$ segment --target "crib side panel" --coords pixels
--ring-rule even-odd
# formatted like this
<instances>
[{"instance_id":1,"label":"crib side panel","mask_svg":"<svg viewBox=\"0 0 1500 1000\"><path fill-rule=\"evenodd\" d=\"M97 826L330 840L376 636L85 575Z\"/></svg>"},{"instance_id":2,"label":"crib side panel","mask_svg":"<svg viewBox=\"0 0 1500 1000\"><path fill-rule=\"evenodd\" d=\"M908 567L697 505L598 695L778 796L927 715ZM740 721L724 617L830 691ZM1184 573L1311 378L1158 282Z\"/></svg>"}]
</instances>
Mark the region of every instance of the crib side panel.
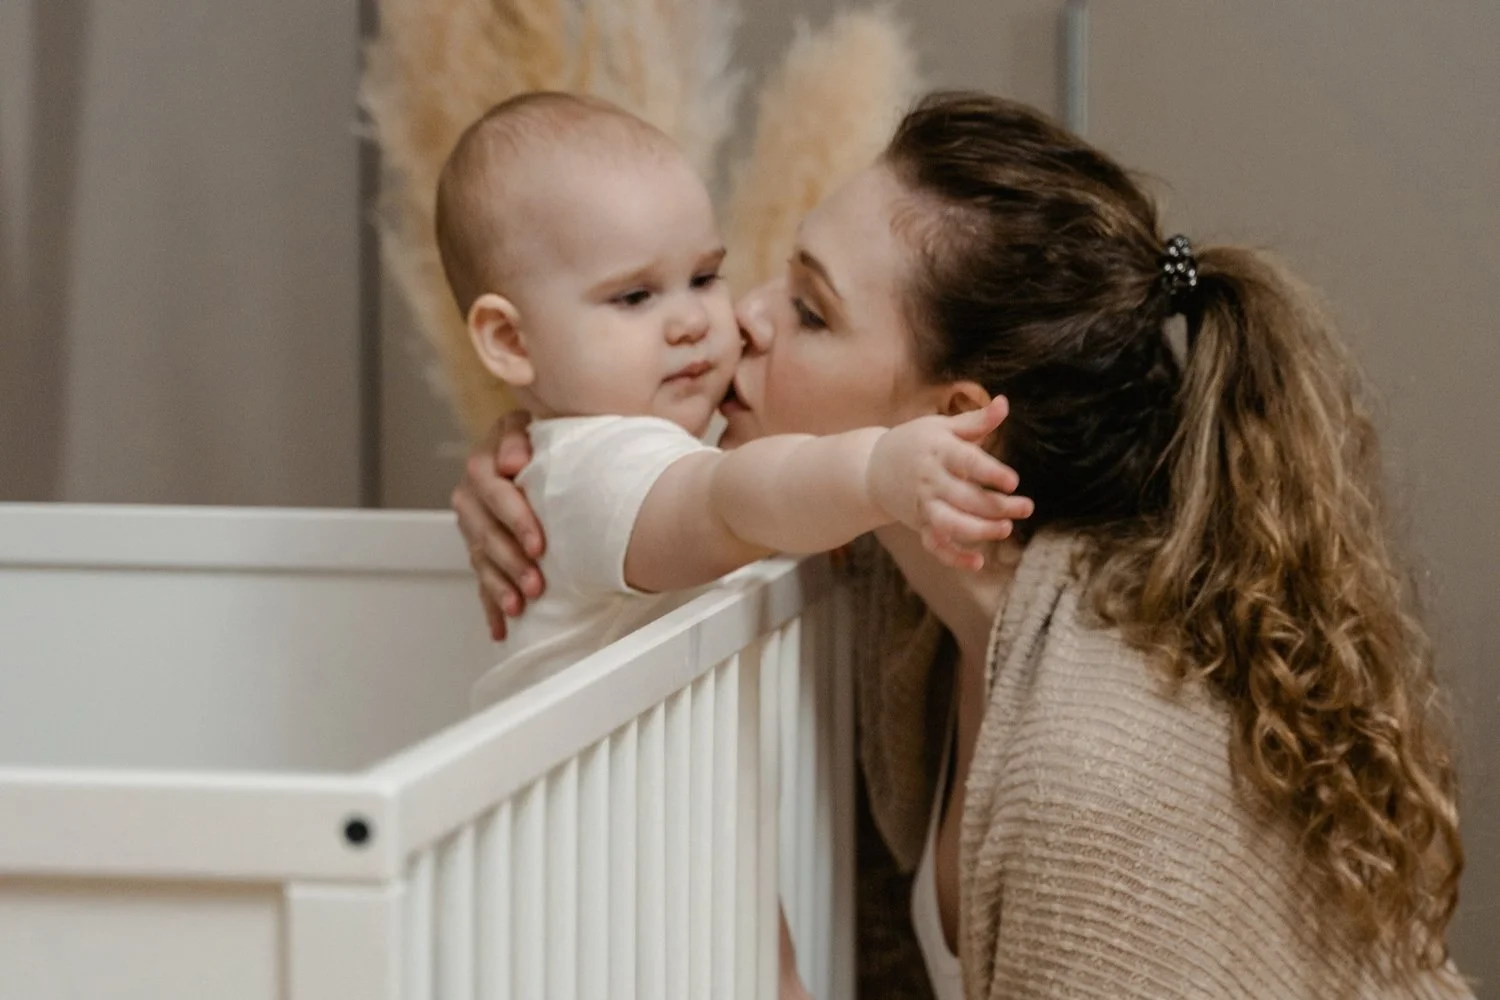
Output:
<instances>
[{"instance_id":1,"label":"crib side panel","mask_svg":"<svg viewBox=\"0 0 1500 1000\"><path fill-rule=\"evenodd\" d=\"M0 1000L25 1000L109 997L118 1000L279 1000L282 996L283 907L281 886L7 877L0 882Z\"/></svg>"},{"instance_id":2,"label":"crib side panel","mask_svg":"<svg viewBox=\"0 0 1500 1000\"><path fill-rule=\"evenodd\" d=\"M448 516L322 512L0 506L0 766L261 771L347 771L363 768L467 715L470 686L494 659L460 540Z\"/></svg>"}]
</instances>

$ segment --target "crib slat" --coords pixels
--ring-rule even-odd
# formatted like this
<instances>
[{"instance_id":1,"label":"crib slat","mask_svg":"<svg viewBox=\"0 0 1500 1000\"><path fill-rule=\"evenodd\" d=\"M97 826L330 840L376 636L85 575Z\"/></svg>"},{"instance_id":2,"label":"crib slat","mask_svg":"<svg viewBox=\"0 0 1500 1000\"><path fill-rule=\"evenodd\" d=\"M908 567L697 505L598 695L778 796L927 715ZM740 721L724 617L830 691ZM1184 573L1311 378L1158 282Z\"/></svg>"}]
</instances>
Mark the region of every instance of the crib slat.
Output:
<instances>
[{"instance_id":1,"label":"crib slat","mask_svg":"<svg viewBox=\"0 0 1500 1000\"><path fill-rule=\"evenodd\" d=\"M441 1000L473 1000L475 987L474 957L475 877L475 846L473 825L467 825L439 846L437 858L436 993Z\"/></svg>"},{"instance_id":2,"label":"crib slat","mask_svg":"<svg viewBox=\"0 0 1500 1000\"><path fill-rule=\"evenodd\" d=\"M535 932L547 917L545 868L547 861L547 778L540 778L520 794L516 809L515 851L512 860L512 879L516 889L512 921L514 966L513 992L517 1000L544 1000L547 995L545 937Z\"/></svg>"},{"instance_id":3,"label":"crib slat","mask_svg":"<svg viewBox=\"0 0 1500 1000\"><path fill-rule=\"evenodd\" d=\"M798 691L796 724L799 735L797 749L796 817L795 876L800 917L798 958L804 970L804 981L814 990L820 989L822 956L817 950L815 897L817 889L816 854L816 817L818 785L819 732L817 722L817 665L803 653L812 651L802 642L810 624L799 618L797 631Z\"/></svg>"},{"instance_id":4,"label":"crib slat","mask_svg":"<svg viewBox=\"0 0 1500 1000\"><path fill-rule=\"evenodd\" d=\"M665 996L667 943L666 924L666 702L654 708L644 719L640 734L640 769L638 783L640 797L639 862L636 886L639 905L637 929L639 936L637 979L637 994L643 1000L652 1000Z\"/></svg>"},{"instance_id":5,"label":"crib slat","mask_svg":"<svg viewBox=\"0 0 1500 1000\"><path fill-rule=\"evenodd\" d=\"M711 933L711 979L704 996L732 998L736 987L735 949L738 897L739 832L737 818L740 803L739 788L738 717L740 709L740 657L734 656L717 668L713 757L712 849L710 861L712 866L711 909L707 920Z\"/></svg>"},{"instance_id":6,"label":"crib slat","mask_svg":"<svg viewBox=\"0 0 1500 1000\"><path fill-rule=\"evenodd\" d=\"M833 677L830 605L825 599L806 613L812 631L804 633L804 662L813 665L811 671L816 723L815 787L812 791L814 807L806 818L810 840L808 845L811 876L811 895L814 918L810 939L817 961L815 995L828 998L832 987L831 922L833 854L832 769L833 761Z\"/></svg>"},{"instance_id":7,"label":"crib slat","mask_svg":"<svg viewBox=\"0 0 1500 1000\"><path fill-rule=\"evenodd\" d=\"M610 831L609 814L610 784L612 777L609 740L589 748L582 756L579 769L578 965L578 994L582 1000L605 1000L609 995L609 839Z\"/></svg>"},{"instance_id":8,"label":"crib slat","mask_svg":"<svg viewBox=\"0 0 1500 1000\"><path fill-rule=\"evenodd\" d=\"M780 634L763 639L759 680L760 724L758 737L760 753L758 803L756 902L757 931L756 998L770 996L776 985L779 954L780 857L781 829L778 808L782 779L782 731L785 716L780 710L782 675Z\"/></svg>"},{"instance_id":9,"label":"crib slat","mask_svg":"<svg viewBox=\"0 0 1500 1000\"><path fill-rule=\"evenodd\" d=\"M735 953L735 986L732 995L738 1000L758 1000L760 949L759 930L762 919L763 890L760 873L762 777L765 742L762 736L761 690L763 663L763 644L759 640L740 654L738 661L738 693L739 707L736 723L738 774L736 824L738 832L736 848L734 949ZM773 883L770 887L773 898L776 887Z\"/></svg>"},{"instance_id":10,"label":"crib slat","mask_svg":"<svg viewBox=\"0 0 1500 1000\"><path fill-rule=\"evenodd\" d=\"M636 886L639 812L638 805L638 760L639 724L632 721L617 732L610 741L609 862L609 940L608 973L611 996L617 1000L635 1000L637 971L637 930L638 904Z\"/></svg>"},{"instance_id":11,"label":"crib slat","mask_svg":"<svg viewBox=\"0 0 1500 1000\"><path fill-rule=\"evenodd\" d=\"M480 1000L510 1000L512 995L510 978L512 937L511 898L512 805L508 800L490 812L479 824L477 838L477 937L478 945L477 990Z\"/></svg>"},{"instance_id":12,"label":"crib slat","mask_svg":"<svg viewBox=\"0 0 1500 1000\"><path fill-rule=\"evenodd\" d=\"M405 931L406 960L403 965L404 981L403 997L407 1000L433 1000L433 963L434 923L433 918L435 866L432 851L422 851L416 855L408 870L405 909L406 926Z\"/></svg>"},{"instance_id":13,"label":"crib slat","mask_svg":"<svg viewBox=\"0 0 1500 1000\"><path fill-rule=\"evenodd\" d=\"M687 916L689 911L689 874L688 859L690 824L689 806L692 702L689 691L685 689L668 698L666 712L665 793L666 837L665 882L666 896L666 989L663 995L669 1000L689 1000L689 951L691 946Z\"/></svg>"},{"instance_id":14,"label":"crib slat","mask_svg":"<svg viewBox=\"0 0 1500 1000\"><path fill-rule=\"evenodd\" d=\"M546 983L548 1000L576 1000L577 992L579 761L575 756L550 775L546 823L548 834L546 947L547 959Z\"/></svg>"},{"instance_id":15,"label":"crib slat","mask_svg":"<svg viewBox=\"0 0 1500 1000\"><path fill-rule=\"evenodd\" d=\"M834 712L830 733L834 749L831 796L833 809L831 842L835 845L831 878L833 898L830 910L832 922L829 951L832 974L827 1000L854 1000L856 987L855 956L855 881L856 785L854 679L852 657L853 621L850 594L846 586L835 587L831 602L831 621Z\"/></svg>"},{"instance_id":16,"label":"crib slat","mask_svg":"<svg viewBox=\"0 0 1500 1000\"><path fill-rule=\"evenodd\" d=\"M689 978L688 997L711 997L713 886L713 860L716 846L713 841L714 767L716 708L716 679L714 671L709 671L691 686L691 743L689 773L689 847L685 859L688 866L689 900Z\"/></svg>"},{"instance_id":17,"label":"crib slat","mask_svg":"<svg viewBox=\"0 0 1500 1000\"><path fill-rule=\"evenodd\" d=\"M780 720L780 756L779 767L780 799L777 813L779 817L781 856L777 870L782 903L795 941L801 942L804 924L796 871L798 835L796 824L801 756L799 752L800 722L798 711L800 688L797 635L798 621L794 619L777 633L778 713ZM804 947L798 949L800 966L802 954L808 950Z\"/></svg>"}]
</instances>

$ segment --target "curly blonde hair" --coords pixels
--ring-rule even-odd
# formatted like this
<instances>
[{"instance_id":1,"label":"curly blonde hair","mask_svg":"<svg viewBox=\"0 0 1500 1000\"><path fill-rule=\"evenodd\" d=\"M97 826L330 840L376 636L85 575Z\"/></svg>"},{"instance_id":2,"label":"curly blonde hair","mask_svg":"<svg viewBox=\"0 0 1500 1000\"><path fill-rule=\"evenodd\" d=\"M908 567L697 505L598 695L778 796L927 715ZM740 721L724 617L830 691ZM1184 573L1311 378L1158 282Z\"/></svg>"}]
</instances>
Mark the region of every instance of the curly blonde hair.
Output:
<instances>
[{"instance_id":1,"label":"curly blonde hair","mask_svg":"<svg viewBox=\"0 0 1500 1000\"><path fill-rule=\"evenodd\" d=\"M903 121L884 158L911 198L897 225L917 256L907 297L923 366L933 378L972 380L1012 400L1001 448L1037 504L1034 525L1062 524L1096 539L1091 591L1100 618L1158 657L1175 679L1205 683L1226 705L1233 721L1229 753L1246 796L1291 820L1311 871L1323 880L1326 924L1400 973L1441 966L1462 867L1454 769L1430 647L1389 538L1376 433L1363 403L1363 381L1315 295L1266 254L1222 246L1197 252L1197 286L1183 299L1162 279L1163 238L1155 205L1134 178L1095 148L1025 106L980 94L948 93L928 97ZM1167 331L1178 312L1186 314L1186 349L1175 350Z\"/></svg>"}]
</instances>

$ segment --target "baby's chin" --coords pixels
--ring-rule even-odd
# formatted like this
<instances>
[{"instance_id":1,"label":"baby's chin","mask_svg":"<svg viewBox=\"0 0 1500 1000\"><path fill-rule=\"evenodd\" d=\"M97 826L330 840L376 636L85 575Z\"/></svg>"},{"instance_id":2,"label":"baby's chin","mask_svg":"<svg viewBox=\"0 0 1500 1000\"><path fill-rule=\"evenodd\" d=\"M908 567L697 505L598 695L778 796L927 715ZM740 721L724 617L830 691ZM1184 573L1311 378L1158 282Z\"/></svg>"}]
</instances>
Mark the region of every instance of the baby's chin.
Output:
<instances>
[{"instance_id":1,"label":"baby's chin","mask_svg":"<svg viewBox=\"0 0 1500 1000\"><path fill-rule=\"evenodd\" d=\"M713 402L707 399L692 398L675 400L666 405L657 404L652 415L674 422L695 437L708 440L717 435L719 429L722 425L722 421Z\"/></svg>"}]
</instances>

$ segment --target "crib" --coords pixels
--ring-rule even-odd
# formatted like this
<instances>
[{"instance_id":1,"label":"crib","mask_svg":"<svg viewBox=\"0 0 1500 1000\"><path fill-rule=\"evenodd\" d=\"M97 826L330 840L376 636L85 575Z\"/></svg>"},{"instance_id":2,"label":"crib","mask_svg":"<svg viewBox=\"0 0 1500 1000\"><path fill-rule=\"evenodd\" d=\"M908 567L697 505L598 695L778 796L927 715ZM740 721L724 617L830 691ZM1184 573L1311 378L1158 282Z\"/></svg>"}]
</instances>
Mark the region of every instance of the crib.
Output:
<instances>
[{"instance_id":1,"label":"crib","mask_svg":"<svg viewBox=\"0 0 1500 1000\"><path fill-rule=\"evenodd\" d=\"M0 504L0 999L200 1000L567 1000L571 998L762 998L775 996L778 898L783 898L805 980L818 998L853 998L853 710L844 595L823 560L771 561L745 570L652 624L502 703L471 715L468 688L494 658L452 517L438 513Z\"/></svg>"}]
</instances>

